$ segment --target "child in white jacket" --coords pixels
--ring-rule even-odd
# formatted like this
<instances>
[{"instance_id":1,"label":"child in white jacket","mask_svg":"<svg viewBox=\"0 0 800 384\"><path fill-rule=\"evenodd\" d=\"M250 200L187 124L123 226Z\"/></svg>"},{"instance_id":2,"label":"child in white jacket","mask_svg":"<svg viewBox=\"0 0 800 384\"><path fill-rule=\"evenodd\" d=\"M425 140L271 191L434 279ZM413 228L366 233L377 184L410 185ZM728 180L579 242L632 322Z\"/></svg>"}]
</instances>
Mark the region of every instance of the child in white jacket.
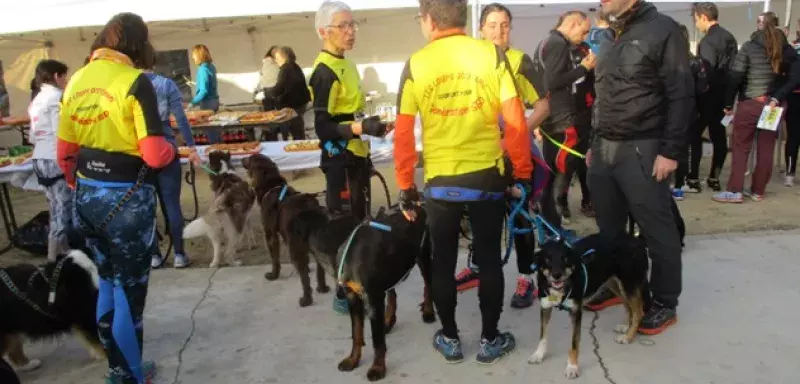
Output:
<instances>
[{"instance_id":1,"label":"child in white jacket","mask_svg":"<svg viewBox=\"0 0 800 384\"><path fill-rule=\"evenodd\" d=\"M30 140L34 145L33 156L33 169L38 178L40 184L44 189L50 205L50 232L48 248L48 260L55 261L58 254L65 253L69 250L67 239L68 230L72 227L73 208L73 192L67 185L64 175L56 161L56 146L57 138L56 134L59 124L60 102L63 90L67 83L67 66L59 61L51 60L41 60L36 68L35 81L40 90L31 103L28 110L31 121Z\"/></svg>"}]
</instances>

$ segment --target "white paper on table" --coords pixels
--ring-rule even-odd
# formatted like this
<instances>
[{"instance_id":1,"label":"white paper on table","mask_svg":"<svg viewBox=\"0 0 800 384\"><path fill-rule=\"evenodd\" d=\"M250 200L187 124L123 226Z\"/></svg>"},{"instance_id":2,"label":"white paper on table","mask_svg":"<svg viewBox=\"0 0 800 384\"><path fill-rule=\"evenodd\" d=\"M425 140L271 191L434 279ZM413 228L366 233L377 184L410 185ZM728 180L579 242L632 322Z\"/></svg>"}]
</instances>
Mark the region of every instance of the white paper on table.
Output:
<instances>
[{"instance_id":1,"label":"white paper on table","mask_svg":"<svg viewBox=\"0 0 800 384\"><path fill-rule=\"evenodd\" d=\"M762 111L761 115L757 124L757 128L765 130L773 131L777 131L782 115L784 108L780 107L775 107L765 106Z\"/></svg>"},{"instance_id":2,"label":"white paper on table","mask_svg":"<svg viewBox=\"0 0 800 384\"><path fill-rule=\"evenodd\" d=\"M734 116L733 114L729 115L726 115L721 121L721 123L723 127L727 127L732 123Z\"/></svg>"}]
</instances>

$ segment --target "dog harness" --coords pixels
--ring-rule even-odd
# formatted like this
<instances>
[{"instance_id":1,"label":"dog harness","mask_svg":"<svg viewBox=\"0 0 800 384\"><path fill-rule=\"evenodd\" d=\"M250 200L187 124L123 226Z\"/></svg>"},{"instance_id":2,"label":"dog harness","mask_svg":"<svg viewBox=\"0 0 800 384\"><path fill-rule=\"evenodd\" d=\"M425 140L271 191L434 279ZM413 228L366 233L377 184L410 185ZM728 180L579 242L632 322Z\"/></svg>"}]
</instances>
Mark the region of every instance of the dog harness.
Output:
<instances>
[{"instance_id":1,"label":"dog harness","mask_svg":"<svg viewBox=\"0 0 800 384\"><path fill-rule=\"evenodd\" d=\"M570 311L574 309L574 301L569 299L572 291L571 287L567 294L562 297L560 301L556 297L550 296L540 298L540 304L542 308L556 307L560 310ZM583 294L585 297L588 285L588 274L586 264L581 260L581 264L584 275L584 283ZM590 249L584 253L581 258L594 253L595 249ZM532 263L531 269L535 272L539 267Z\"/></svg>"},{"instance_id":2,"label":"dog harness","mask_svg":"<svg viewBox=\"0 0 800 384\"><path fill-rule=\"evenodd\" d=\"M37 312L51 319L58 319L55 315L45 310L29 297L27 293L20 290L14 283L4 269L0 269L0 281L3 282L13 295ZM33 281L37 275L41 276L49 285L50 289L48 297L48 307L52 307L56 299L56 293L60 276L64 263L68 259L65 257L56 263L52 278L48 280L41 269L37 269L28 279L28 287L31 287Z\"/></svg>"}]
</instances>

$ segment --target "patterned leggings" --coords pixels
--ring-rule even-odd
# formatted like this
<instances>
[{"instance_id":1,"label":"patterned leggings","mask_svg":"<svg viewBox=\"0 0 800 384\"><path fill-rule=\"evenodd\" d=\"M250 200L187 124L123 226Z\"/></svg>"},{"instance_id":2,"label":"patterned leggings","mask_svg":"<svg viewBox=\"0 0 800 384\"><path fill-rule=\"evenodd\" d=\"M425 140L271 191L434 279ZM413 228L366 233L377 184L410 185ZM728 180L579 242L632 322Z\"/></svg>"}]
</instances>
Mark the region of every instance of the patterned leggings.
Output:
<instances>
[{"instance_id":1,"label":"patterned leggings","mask_svg":"<svg viewBox=\"0 0 800 384\"><path fill-rule=\"evenodd\" d=\"M73 205L74 195L72 190L68 187L61 170L55 160L35 159L33 162L33 169L44 189L49 203L50 211L50 223L48 257L52 260L55 260L56 255L62 253L66 253L69 249L67 238L67 234L72 225Z\"/></svg>"},{"instance_id":2,"label":"patterned leggings","mask_svg":"<svg viewBox=\"0 0 800 384\"><path fill-rule=\"evenodd\" d=\"M145 380L142 370L143 331L143 315L148 286L151 257L158 252L155 223L156 196L154 187L146 184L136 191L109 223L104 231L98 227L131 187L131 183L113 183L79 179L75 207L77 224L87 238L87 244L92 251L95 263L98 267L100 278L97 314L99 333L109 360L109 375L126 384L132 383L141 384Z\"/></svg>"}]
</instances>

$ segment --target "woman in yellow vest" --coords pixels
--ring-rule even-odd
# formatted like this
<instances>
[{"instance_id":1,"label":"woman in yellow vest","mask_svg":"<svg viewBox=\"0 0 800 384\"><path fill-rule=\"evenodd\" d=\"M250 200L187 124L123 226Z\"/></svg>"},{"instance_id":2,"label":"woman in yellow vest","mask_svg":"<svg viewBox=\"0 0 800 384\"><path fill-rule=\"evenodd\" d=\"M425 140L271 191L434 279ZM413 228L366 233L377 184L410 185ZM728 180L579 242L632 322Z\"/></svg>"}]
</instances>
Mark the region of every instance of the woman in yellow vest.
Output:
<instances>
[{"instance_id":1,"label":"woman in yellow vest","mask_svg":"<svg viewBox=\"0 0 800 384\"><path fill-rule=\"evenodd\" d=\"M480 19L480 29L482 37L503 49L509 62L520 97L528 107L533 107L535 112L528 118L528 127L538 127L549 114L549 104L546 98L540 98L537 89L545 89L540 78L536 76L533 62L529 55L519 50L510 47L510 37L512 18L510 11L506 6L498 3L493 3L483 7ZM510 302L511 307L518 308L525 308L532 305L535 297L531 266L533 262L533 257L535 242L533 231L529 234L515 236L515 243L518 271L520 275L517 280L517 286ZM477 266L469 265L456 276L459 290L461 291L479 286L478 271ZM524 218L520 217L516 220L518 226L531 226Z\"/></svg>"},{"instance_id":2,"label":"woman in yellow vest","mask_svg":"<svg viewBox=\"0 0 800 384\"><path fill-rule=\"evenodd\" d=\"M350 214L362 220L369 214L370 182L372 166L369 157L369 143L360 139L362 134L379 137L385 135L386 127L377 116L358 121L357 116L361 114L365 104L365 97L361 87L361 80L355 64L343 55L353 48L358 24L353 18L352 11L345 3L337 1L325 1L320 7L315 18L315 25L318 36L323 42L323 47L314 64L314 68L309 82L315 115L315 128L322 150L320 166L326 177L326 204L329 211L334 214L344 213L343 201L348 201ZM338 313L347 313L347 303L340 290L333 305Z\"/></svg>"},{"instance_id":3,"label":"woman in yellow vest","mask_svg":"<svg viewBox=\"0 0 800 384\"><path fill-rule=\"evenodd\" d=\"M69 185L76 189L74 222L86 239L99 275L97 313L99 335L108 356L109 372L106 383L140 384L151 383L155 370L153 362L142 362L143 338L143 315L147 292L151 258L159 252L155 226L156 200L155 183L157 170L170 164L177 155L176 147L165 139L153 85L139 68L151 68L155 52L150 44L147 26L139 15L124 13L113 17L98 35L93 45L90 62L74 74L63 93L58 131L57 160Z\"/></svg>"}]
</instances>

